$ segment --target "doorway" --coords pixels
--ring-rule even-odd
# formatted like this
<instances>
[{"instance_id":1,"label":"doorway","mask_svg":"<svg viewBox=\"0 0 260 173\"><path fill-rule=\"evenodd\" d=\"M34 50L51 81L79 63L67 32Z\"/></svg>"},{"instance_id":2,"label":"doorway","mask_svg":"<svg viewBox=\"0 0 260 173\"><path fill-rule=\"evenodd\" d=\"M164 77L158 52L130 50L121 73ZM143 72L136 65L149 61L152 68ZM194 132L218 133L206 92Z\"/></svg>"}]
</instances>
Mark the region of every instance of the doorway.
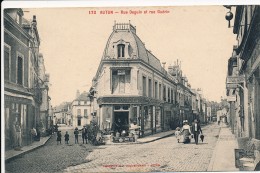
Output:
<instances>
[{"instance_id":1,"label":"doorway","mask_svg":"<svg viewBox=\"0 0 260 173\"><path fill-rule=\"evenodd\" d=\"M78 118L77 122L77 126L81 126L81 118Z\"/></svg>"},{"instance_id":2,"label":"doorway","mask_svg":"<svg viewBox=\"0 0 260 173\"><path fill-rule=\"evenodd\" d=\"M129 112L128 111L126 112L114 112L114 122L118 122L118 119L120 119L123 125L128 125L129 123Z\"/></svg>"}]
</instances>

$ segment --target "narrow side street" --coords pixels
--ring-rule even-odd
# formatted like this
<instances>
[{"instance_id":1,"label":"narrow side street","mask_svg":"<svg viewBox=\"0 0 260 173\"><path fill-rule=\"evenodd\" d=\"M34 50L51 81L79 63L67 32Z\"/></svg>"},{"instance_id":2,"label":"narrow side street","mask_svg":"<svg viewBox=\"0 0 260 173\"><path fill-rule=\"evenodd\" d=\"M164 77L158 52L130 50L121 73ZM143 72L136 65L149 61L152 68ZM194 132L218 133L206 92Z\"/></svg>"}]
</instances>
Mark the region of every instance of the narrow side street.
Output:
<instances>
[{"instance_id":1,"label":"narrow side street","mask_svg":"<svg viewBox=\"0 0 260 173\"><path fill-rule=\"evenodd\" d=\"M145 144L125 145L109 145L94 147L89 144L82 144L81 138L79 138L80 144L74 144L74 139L72 130L69 130L70 136L70 145L65 145L63 140L61 145L57 145L55 135L47 142L45 146L38 149L12 161L6 164L6 171L9 172L142 172L147 171L151 172L160 171L206 171L210 161L219 133L219 126L215 124L211 124L203 128L203 132L205 136L205 140L202 144L200 140L199 145L195 145L193 139L191 144L186 144L178 143L174 135L157 141ZM64 135L66 130L62 130L62 134ZM185 162L188 157L189 163Z\"/></svg>"}]
</instances>

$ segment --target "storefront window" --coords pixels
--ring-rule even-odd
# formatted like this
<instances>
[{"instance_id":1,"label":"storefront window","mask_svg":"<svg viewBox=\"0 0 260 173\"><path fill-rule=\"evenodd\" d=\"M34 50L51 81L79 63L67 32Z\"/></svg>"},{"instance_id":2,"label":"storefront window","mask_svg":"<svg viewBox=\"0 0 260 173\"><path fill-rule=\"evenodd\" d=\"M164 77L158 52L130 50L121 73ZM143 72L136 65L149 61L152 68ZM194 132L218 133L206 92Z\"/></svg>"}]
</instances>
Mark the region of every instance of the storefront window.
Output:
<instances>
[{"instance_id":1,"label":"storefront window","mask_svg":"<svg viewBox=\"0 0 260 173\"><path fill-rule=\"evenodd\" d=\"M122 106L123 110L128 110L130 108L127 106Z\"/></svg>"},{"instance_id":2,"label":"storefront window","mask_svg":"<svg viewBox=\"0 0 260 173\"><path fill-rule=\"evenodd\" d=\"M156 123L156 127L160 126L161 122L161 108L160 107L156 107L155 113Z\"/></svg>"},{"instance_id":3,"label":"storefront window","mask_svg":"<svg viewBox=\"0 0 260 173\"><path fill-rule=\"evenodd\" d=\"M150 128L151 124L151 114L149 112L148 106L145 106L144 109L144 129L147 130L145 129L150 129L151 127Z\"/></svg>"},{"instance_id":4,"label":"storefront window","mask_svg":"<svg viewBox=\"0 0 260 173\"><path fill-rule=\"evenodd\" d=\"M137 107L133 107L133 114L132 121L134 122L138 122L137 119Z\"/></svg>"}]
</instances>

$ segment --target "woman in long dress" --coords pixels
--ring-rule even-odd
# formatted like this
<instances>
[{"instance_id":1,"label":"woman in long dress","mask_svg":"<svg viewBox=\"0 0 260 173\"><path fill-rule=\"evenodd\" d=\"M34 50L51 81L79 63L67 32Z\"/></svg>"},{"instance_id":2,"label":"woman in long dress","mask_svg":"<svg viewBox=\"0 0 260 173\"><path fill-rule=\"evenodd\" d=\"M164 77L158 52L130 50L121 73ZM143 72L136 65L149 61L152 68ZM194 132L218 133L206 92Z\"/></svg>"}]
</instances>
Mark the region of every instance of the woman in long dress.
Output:
<instances>
[{"instance_id":1,"label":"woman in long dress","mask_svg":"<svg viewBox=\"0 0 260 173\"><path fill-rule=\"evenodd\" d=\"M190 143L189 135L191 134L191 130L189 124L188 126L188 121L186 120L184 120L183 124L184 122L184 124L181 131L183 135L183 143Z\"/></svg>"}]
</instances>

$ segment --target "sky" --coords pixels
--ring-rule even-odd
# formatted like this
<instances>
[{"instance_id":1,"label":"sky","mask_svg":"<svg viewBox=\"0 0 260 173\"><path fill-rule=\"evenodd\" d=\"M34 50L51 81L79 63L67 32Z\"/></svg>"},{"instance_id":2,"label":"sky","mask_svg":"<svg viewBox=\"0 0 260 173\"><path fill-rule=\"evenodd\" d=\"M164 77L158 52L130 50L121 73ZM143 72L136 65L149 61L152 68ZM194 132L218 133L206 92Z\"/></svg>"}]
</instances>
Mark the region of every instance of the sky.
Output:
<instances>
[{"instance_id":1,"label":"sky","mask_svg":"<svg viewBox=\"0 0 260 173\"><path fill-rule=\"evenodd\" d=\"M166 62L166 67L178 59L181 63L182 71L187 77L192 88L202 88L205 98L211 101L220 101L221 96L225 96L225 83L227 71L227 62L231 55L233 47L236 43L236 38L233 32L232 28L228 28L228 23L225 19L225 15L228 10L222 6L173 6L169 7L145 7L99 8L100 7L91 8L24 8L24 18L31 19L34 14L37 18L37 25L41 41L40 46L40 50L43 55L45 64L46 72L50 74L50 94L52 106L56 106L64 101L71 101L75 99L77 90L84 91L88 91L90 87L103 53L107 41L112 31L114 21L119 22L126 23L130 21L132 25L136 26L137 35L145 43L145 47L149 50L162 62ZM169 13L144 14L145 10L151 11L164 10L168 10ZM118 14L100 14L100 10L111 10L118 11ZM142 14L121 14L121 10L128 11L142 11ZM94 10L97 14L89 14Z\"/></svg>"}]
</instances>

